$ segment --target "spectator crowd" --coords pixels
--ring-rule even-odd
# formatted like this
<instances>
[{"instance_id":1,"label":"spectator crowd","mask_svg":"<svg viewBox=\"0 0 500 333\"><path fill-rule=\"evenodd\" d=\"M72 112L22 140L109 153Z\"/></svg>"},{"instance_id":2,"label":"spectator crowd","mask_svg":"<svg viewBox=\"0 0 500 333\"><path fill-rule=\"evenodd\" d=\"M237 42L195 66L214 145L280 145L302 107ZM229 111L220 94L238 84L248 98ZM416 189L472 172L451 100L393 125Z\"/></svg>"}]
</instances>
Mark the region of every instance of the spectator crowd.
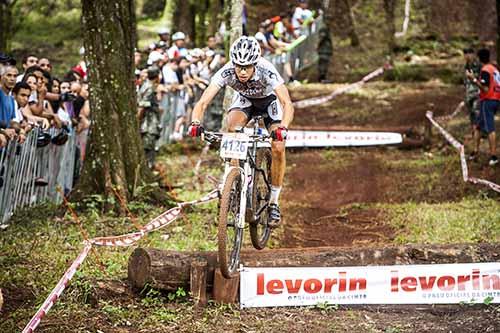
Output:
<instances>
[{"instance_id":1,"label":"spectator crowd","mask_svg":"<svg viewBox=\"0 0 500 333\"><path fill-rule=\"evenodd\" d=\"M172 34L168 28L157 29L158 39L144 50L136 50L134 55L136 68L137 116L140 122L140 131L149 165L153 165L155 153L158 149L161 135L167 136L162 142L181 140L189 123L192 107L209 83L211 78L227 61L223 46L226 31L223 24L215 36L209 36L203 48L190 48L190 37L181 31ZM83 162L91 122L89 102L89 88L87 80L87 68L84 60L75 65L61 78L53 76L51 60L43 55L31 54L25 55L20 62L6 54L0 53L0 148L6 147L10 141L24 142L28 133L34 128L47 132L51 129L58 129L57 133L73 133L77 138L77 159ZM261 47L264 56L285 54L290 45L307 30L303 29L313 23L314 15L305 0L298 0L295 8L289 12L268 18L261 22L255 36ZM206 115L206 127L215 130L220 128L222 119L222 95L217 100ZM290 64L285 64L284 69L290 81L295 81ZM84 48L79 52L83 59ZM165 126L170 126L169 131L165 130Z\"/></svg>"},{"instance_id":2,"label":"spectator crowd","mask_svg":"<svg viewBox=\"0 0 500 333\"><path fill-rule=\"evenodd\" d=\"M16 59L2 53L0 57L0 148L6 147L9 142L14 140L22 143L26 140L26 136L33 128L37 127L46 132L52 128L58 129L57 134L63 133L67 136L72 131L76 132L80 157L83 161L88 133L90 126L90 116L88 83L86 81L86 69L83 62L75 66L61 79L52 75L52 66L49 59L32 54L24 56L19 67Z\"/></svg>"},{"instance_id":3,"label":"spectator crowd","mask_svg":"<svg viewBox=\"0 0 500 333\"><path fill-rule=\"evenodd\" d=\"M203 48L188 48L191 44L190 37L181 31L173 33L167 28L163 27L157 30L158 40L154 43L150 44L146 50L135 50L136 84L138 103L138 109L137 116L140 122L140 129L146 155L149 165L153 165L155 157L155 152L158 148L158 141L163 135L168 135L167 141L174 141L182 139L189 123L192 109L195 103L209 83L211 78L227 61L224 50L225 27L223 23L216 35L208 37ZM309 9L306 0L298 0L295 8L289 12L268 18L259 24L258 30L254 36L259 43L264 56L285 55L287 51L298 38L307 33L307 28L313 23L315 14ZM220 95L206 114L204 122L207 129L216 130L220 128L222 117L222 95ZM283 69L289 82L295 82L290 62L285 62ZM169 132L164 128L170 126L164 122L167 118L172 125ZM180 103L171 102L172 95L176 98ZM246 9L242 12L246 23Z\"/></svg>"}]
</instances>

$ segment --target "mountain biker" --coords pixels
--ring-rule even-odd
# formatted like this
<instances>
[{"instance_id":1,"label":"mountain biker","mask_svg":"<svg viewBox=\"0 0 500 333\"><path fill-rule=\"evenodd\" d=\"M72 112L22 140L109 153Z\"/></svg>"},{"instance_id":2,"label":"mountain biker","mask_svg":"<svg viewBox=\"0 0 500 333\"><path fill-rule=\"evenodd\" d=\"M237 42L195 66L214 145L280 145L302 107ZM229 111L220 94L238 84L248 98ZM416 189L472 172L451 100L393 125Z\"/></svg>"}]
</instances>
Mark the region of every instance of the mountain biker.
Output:
<instances>
[{"instance_id":1,"label":"mountain biker","mask_svg":"<svg viewBox=\"0 0 500 333\"><path fill-rule=\"evenodd\" d=\"M200 136L204 130L200 122L209 104L221 88L229 86L236 91L226 118L229 132L233 132L239 127L244 127L254 115L263 115L265 124L271 136L272 163L271 170L271 196L268 211L270 219L269 226L276 227L281 219L279 204L279 197L283 182L286 164L285 151L285 144L288 128L293 119L294 109L288 91L280 74L272 64L261 56L261 51L258 41L253 37L242 36L233 43L230 50L230 61L219 70L213 77L209 85L193 109L191 125L188 132L191 137Z\"/></svg>"}]
</instances>

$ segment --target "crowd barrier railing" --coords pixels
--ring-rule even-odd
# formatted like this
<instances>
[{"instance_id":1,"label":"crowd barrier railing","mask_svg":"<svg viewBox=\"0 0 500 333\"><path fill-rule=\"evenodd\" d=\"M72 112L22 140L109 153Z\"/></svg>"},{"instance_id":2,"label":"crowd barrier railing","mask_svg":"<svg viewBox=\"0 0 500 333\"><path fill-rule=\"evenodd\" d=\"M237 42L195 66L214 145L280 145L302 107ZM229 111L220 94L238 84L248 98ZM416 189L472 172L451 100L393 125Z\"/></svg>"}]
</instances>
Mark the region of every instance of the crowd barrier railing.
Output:
<instances>
[{"instance_id":1,"label":"crowd barrier railing","mask_svg":"<svg viewBox=\"0 0 500 333\"><path fill-rule=\"evenodd\" d=\"M317 47L319 40L319 31L323 25L323 19L321 15L313 21L312 24L304 26L301 30L301 36L294 41L287 47L283 53L279 54L272 54L265 56L278 70L282 75L285 81L288 82L290 74L295 77L298 73L314 64L318 61ZM290 65L289 69L285 68Z\"/></svg>"},{"instance_id":2,"label":"crowd barrier railing","mask_svg":"<svg viewBox=\"0 0 500 333\"><path fill-rule=\"evenodd\" d=\"M50 136L45 141L41 139L42 129L36 128L27 134L26 141L21 144L13 139L0 151L0 227L6 227L10 218L16 209L41 203L47 201L62 203L62 195L56 190L60 187L66 194L72 189L73 185L77 155L77 137L74 130L69 130L68 139L63 145L53 144L51 139L57 136L61 130L51 128L46 135Z\"/></svg>"}]
</instances>

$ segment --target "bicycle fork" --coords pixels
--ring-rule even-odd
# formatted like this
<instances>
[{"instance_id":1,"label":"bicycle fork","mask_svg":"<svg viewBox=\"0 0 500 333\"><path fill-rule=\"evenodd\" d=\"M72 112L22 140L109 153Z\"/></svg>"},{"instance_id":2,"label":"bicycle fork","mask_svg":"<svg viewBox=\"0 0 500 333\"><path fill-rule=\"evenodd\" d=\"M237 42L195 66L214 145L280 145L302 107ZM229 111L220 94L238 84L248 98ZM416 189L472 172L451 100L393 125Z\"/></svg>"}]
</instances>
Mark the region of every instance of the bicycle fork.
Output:
<instances>
[{"instance_id":1,"label":"bicycle fork","mask_svg":"<svg viewBox=\"0 0 500 333\"><path fill-rule=\"evenodd\" d=\"M226 162L225 167L224 175L222 184L225 184L227 176L232 169L238 169L240 174L242 187L240 194L240 201L238 219L236 222L236 227L243 229L245 225L245 218L247 203L247 196L249 187L253 181L251 171L250 162L246 161L243 167L233 166L230 162Z\"/></svg>"}]
</instances>

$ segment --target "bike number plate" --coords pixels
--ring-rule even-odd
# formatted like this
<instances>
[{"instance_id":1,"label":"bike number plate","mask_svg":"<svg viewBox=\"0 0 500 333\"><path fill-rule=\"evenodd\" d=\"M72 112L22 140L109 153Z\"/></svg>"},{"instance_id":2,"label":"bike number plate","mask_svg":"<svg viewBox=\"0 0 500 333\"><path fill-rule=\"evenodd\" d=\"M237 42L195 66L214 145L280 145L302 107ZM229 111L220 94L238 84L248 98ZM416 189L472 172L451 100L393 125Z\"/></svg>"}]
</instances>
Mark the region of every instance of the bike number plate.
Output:
<instances>
[{"instance_id":1,"label":"bike number plate","mask_svg":"<svg viewBox=\"0 0 500 333\"><path fill-rule=\"evenodd\" d=\"M245 160L247 158L248 144L248 138L245 134L239 133L235 133L237 134L232 134L224 135L221 141L220 150L220 155L222 158L235 159Z\"/></svg>"}]
</instances>

